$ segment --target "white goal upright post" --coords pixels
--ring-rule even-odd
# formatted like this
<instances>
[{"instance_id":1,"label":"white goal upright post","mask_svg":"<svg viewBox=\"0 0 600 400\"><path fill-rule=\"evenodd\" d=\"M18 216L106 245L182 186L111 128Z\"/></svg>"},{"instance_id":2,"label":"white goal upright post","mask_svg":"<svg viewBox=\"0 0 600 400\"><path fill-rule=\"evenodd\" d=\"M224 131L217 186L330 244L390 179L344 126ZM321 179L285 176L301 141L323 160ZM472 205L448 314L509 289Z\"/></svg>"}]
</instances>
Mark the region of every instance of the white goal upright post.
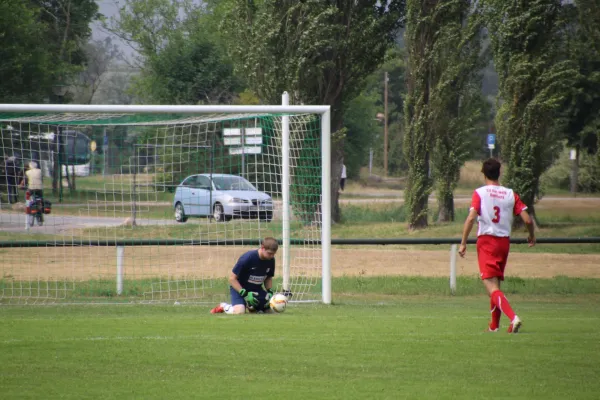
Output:
<instances>
[{"instance_id":1,"label":"white goal upright post","mask_svg":"<svg viewBox=\"0 0 600 400\"><path fill-rule=\"evenodd\" d=\"M280 239L281 249L277 256L276 290L292 293L291 301L318 301L331 304L331 209L330 106L289 106L288 94L284 92L281 106L212 106L0 104L0 153L4 169L0 189L0 241L5 253L0 262L0 301L9 303L96 302L157 302L166 301L211 302L228 297L226 276L244 250L255 248L265 235ZM11 187L31 161L38 162L44 177L44 198L52 202L52 209L43 222L24 229L24 193Z\"/></svg>"}]
</instances>

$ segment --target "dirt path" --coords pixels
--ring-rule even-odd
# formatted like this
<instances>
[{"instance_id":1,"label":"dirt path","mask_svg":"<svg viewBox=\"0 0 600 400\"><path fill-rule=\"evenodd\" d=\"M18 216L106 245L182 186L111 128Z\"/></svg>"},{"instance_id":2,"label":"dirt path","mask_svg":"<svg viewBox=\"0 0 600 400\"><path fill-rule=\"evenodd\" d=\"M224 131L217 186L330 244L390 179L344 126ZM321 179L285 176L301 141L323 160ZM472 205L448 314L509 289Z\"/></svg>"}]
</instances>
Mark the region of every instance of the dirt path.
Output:
<instances>
[{"instance_id":1,"label":"dirt path","mask_svg":"<svg viewBox=\"0 0 600 400\"><path fill-rule=\"evenodd\" d=\"M116 249L111 247L93 247L89 248L54 248L4 249L0 266L4 276L16 279L114 279L116 272ZM163 277L190 277L223 278L228 274L236 260L246 249L238 247L234 249L181 246L166 246L162 247L125 247L123 264L126 277L136 278ZM370 249L332 249L332 275L337 276L388 276L394 275L449 277L450 251L445 251L399 250L378 247ZM574 277L589 277L600 278L600 254L587 254L511 253L507 272L510 276L547 278L562 275ZM310 278L321 277L320 252L308 249L292 250L292 275ZM476 276L478 272L474 246L470 246L466 259L457 258L457 276ZM11 261L25 258L29 261L24 263ZM281 266L281 254L278 254L277 266Z\"/></svg>"},{"instance_id":2,"label":"dirt path","mask_svg":"<svg viewBox=\"0 0 600 400\"><path fill-rule=\"evenodd\" d=\"M450 251L441 251L368 249L359 251L353 250L335 250L332 255L333 261L333 274L337 276L344 275L363 275L367 276L388 275L431 276L448 277L450 272ZM586 254L582 255L543 253L511 253L506 271L510 276L527 277L539 277L548 278L561 275L576 277L589 277L600 278L600 254ZM470 246L466 258L457 257L457 275L476 276L478 272L477 260L474 246Z\"/></svg>"}]
</instances>

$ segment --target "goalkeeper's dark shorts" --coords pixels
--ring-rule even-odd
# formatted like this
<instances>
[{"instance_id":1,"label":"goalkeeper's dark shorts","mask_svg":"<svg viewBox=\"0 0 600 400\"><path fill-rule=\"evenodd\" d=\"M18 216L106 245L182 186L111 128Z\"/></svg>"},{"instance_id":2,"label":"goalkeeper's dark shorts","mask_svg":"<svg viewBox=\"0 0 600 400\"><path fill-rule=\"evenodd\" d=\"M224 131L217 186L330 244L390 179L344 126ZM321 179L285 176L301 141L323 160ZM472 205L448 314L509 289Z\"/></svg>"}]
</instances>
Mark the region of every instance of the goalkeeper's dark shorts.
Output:
<instances>
[{"instance_id":1,"label":"goalkeeper's dark shorts","mask_svg":"<svg viewBox=\"0 0 600 400\"><path fill-rule=\"evenodd\" d=\"M263 310L267 302L266 300L267 292L261 288L260 290L254 290L255 297L260 301L257 307L254 307L258 310ZM231 304L235 306L236 305L247 305L245 300L234 288L230 287L231 300Z\"/></svg>"}]
</instances>

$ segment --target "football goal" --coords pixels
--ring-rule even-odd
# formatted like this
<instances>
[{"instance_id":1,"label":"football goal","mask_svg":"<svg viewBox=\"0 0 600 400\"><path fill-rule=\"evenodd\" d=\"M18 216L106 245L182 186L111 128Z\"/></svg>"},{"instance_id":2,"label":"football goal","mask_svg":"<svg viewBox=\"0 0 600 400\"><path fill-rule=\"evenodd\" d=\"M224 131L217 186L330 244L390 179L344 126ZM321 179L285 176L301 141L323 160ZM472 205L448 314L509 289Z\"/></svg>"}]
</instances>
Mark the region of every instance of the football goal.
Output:
<instances>
[{"instance_id":1,"label":"football goal","mask_svg":"<svg viewBox=\"0 0 600 400\"><path fill-rule=\"evenodd\" d=\"M168 302L212 303L229 299L227 277L238 258L246 251L257 248L262 238L270 236L279 240L280 247L276 257L275 290L291 294L291 302L331 302L330 242L330 106L290 106L285 93L282 106L165 106L0 104L0 155L3 159L0 182L0 244L3 254L0 260L0 301L7 303ZM28 169L37 167L42 171L44 210L42 218L31 218L38 211L21 184Z\"/></svg>"}]
</instances>

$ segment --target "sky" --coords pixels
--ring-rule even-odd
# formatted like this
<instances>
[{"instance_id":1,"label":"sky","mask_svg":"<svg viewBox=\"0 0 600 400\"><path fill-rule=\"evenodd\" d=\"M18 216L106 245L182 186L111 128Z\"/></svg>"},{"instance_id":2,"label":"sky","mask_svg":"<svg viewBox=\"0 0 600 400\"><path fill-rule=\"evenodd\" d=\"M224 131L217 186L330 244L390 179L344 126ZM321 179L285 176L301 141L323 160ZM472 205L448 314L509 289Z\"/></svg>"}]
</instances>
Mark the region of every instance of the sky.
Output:
<instances>
[{"instance_id":1,"label":"sky","mask_svg":"<svg viewBox=\"0 0 600 400\"><path fill-rule=\"evenodd\" d=\"M112 42L116 44L119 48L128 58L132 58L134 53L131 47L113 35L102 30L100 22L94 22L92 25L92 40L103 40L108 36L112 36ZM109 19L118 15L119 5L125 2L122 0L95 0L99 7L99 12Z\"/></svg>"},{"instance_id":2,"label":"sky","mask_svg":"<svg viewBox=\"0 0 600 400\"><path fill-rule=\"evenodd\" d=\"M99 12L104 15L107 19L114 16L118 15L118 4L119 0L97 0L96 2L99 7ZM106 38L106 33L102 32L100 28L100 23L96 22L92 24L92 38L96 40Z\"/></svg>"},{"instance_id":3,"label":"sky","mask_svg":"<svg viewBox=\"0 0 600 400\"><path fill-rule=\"evenodd\" d=\"M125 6L125 0L95 0L99 7L99 12L105 16L108 21L112 17L117 17L119 12L119 7ZM101 40L105 38L110 34L102 30L101 26L99 22L92 23L92 40ZM127 57L133 58L134 52L132 48L116 37L112 36L113 43L117 44ZM192 0L192 3L197 4L202 4L202 0Z\"/></svg>"}]
</instances>

